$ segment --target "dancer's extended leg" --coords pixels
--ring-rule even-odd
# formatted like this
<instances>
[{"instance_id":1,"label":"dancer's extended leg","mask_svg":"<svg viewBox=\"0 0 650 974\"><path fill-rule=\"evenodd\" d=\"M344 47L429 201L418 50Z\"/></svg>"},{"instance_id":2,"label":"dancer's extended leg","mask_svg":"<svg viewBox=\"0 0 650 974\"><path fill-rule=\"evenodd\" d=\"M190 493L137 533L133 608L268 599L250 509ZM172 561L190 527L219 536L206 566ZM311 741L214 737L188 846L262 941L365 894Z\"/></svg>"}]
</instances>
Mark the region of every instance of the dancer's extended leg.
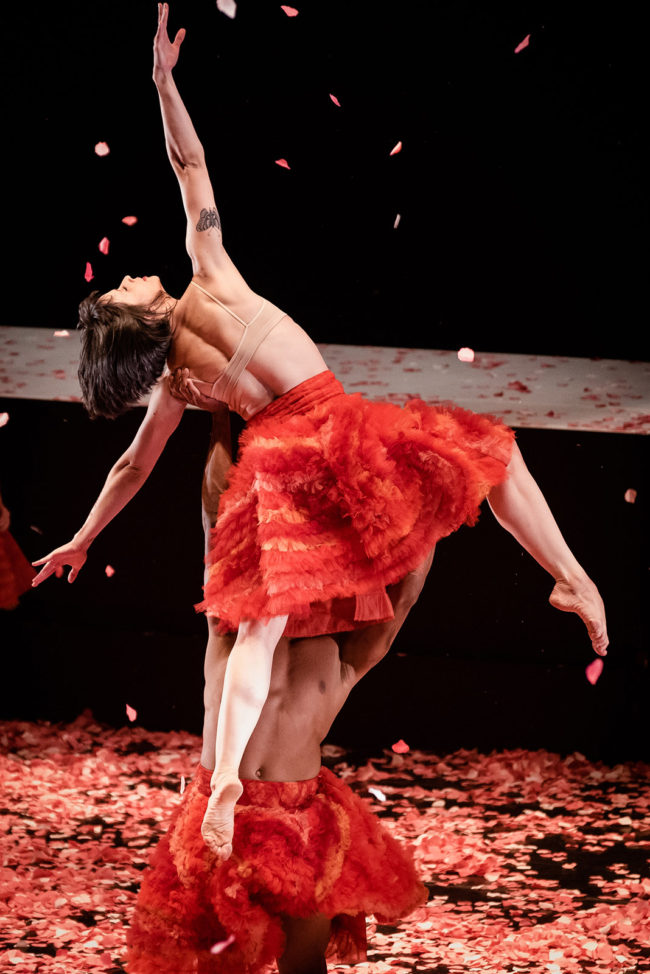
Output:
<instances>
[{"instance_id":1,"label":"dancer's extended leg","mask_svg":"<svg viewBox=\"0 0 650 974\"><path fill-rule=\"evenodd\" d=\"M604 605L597 588L580 565L567 545L540 489L527 468L516 443L508 469L508 479L491 490L487 500L496 518L556 581L549 600L556 609L577 613L586 625L595 652L605 656L608 640Z\"/></svg>"},{"instance_id":2,"label":"dancer's extended leg","mask_svg":"<svg viewBox=\"0 0 650 974\"><path fill-rule=\"evenodd\" d=\"M231 855L234 820L234 806L242 792L238 771L244 751L257 723L268 694L274 651L286 625L287 616L272 618L266 622L247 620L240 625L236 641L228 659L217 727L215 770L211 780L212 790L202 827L202 835L207 845L224 861Z\"/></svg>"}]
</instances>

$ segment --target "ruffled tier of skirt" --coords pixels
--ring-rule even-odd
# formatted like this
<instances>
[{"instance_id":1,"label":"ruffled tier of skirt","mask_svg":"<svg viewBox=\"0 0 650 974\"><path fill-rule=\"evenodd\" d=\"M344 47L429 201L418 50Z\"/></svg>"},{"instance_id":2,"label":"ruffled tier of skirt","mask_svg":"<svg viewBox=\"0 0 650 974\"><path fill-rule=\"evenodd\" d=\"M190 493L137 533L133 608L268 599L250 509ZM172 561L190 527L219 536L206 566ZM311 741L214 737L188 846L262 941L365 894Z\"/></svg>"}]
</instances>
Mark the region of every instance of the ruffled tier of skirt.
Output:
<instances>
[{"instance_id":1,"label":"ruffled tier of skirt","mask_svg":"<svg viewBox=\"0 0 650 974\"><path fill-rule=\"evenodd\" d=\"M366 959L365 914L374 914L381 922L392 922L426 902L427 891L417 877L411 856L388 832L349 787L324 768L316 778L298 782L244 781L244 792L236 806L233 855L223 864L204 845L200 830L210 791L210 772L200 766L165 834L155 849L148 871L144 874L128 936L127 974L259 974L281 954L284 948L283 916L306 917L319 913L333 919L327 958L342 963L358 963ZM218 944L225 945L219 954L210 951Z\"/></svg>"},{"instance_id":2,"label":"ruffled tier of skirt","mask_svg":"<svg viewBox=\"0 0 650 974\"><path fill-rule=\"evenodd\" d=\"M36 573L9 531L0 532L0 609L12 609L17 607L20 596L31 588L31 582Z\"/></svg>"},{"instance_id":3,"label":"ruffled tier of skirt","mask_svg":"<svg viewBox=\"0 0 650 974\"><path fill-rule=\"evenodd\" d=\"M475 524L480 505L492 487L506 479L514 432L496 419L452 406L431 407L416 398L403 407L390 403L366 401L360 394L348 395L328 370L298 385L256 415L241 435L239 460L231 469L212 537L204 601L197 607L218 618L221 632L235 630L242 619L263 619L288 614L286 636L312 636L344 630L393 617L385 587L399 580L423 561L435 543L464 524Z\"/></svg>"}]
</instances>

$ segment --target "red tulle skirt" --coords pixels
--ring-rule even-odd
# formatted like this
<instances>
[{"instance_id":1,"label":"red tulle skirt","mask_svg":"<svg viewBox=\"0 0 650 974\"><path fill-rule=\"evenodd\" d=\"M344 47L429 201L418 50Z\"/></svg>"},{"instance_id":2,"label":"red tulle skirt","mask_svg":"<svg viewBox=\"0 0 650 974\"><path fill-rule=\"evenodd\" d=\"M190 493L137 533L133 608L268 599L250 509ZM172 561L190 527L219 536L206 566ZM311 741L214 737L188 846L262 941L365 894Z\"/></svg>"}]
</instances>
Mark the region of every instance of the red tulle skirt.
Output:
<instances>
[{"instance_id":1,"label":"red tulle skirt","mask_svg":"<svg viewBox=\"0 0 650 974\"><path fill-rule=\"evenodd\" d=\"M475 524L480 505L492 487L505 479L514 437L513 431L495 419L453 406L432 407L415 398L405 406L364 400L360 394L347 395L334 375L328 370L296 386L254 416L241 436L239 460L230 470L228 487L221 497L217 523L212 534L204 601L197 607L218 618L221 632L236 630L242 619L262 619L288 614L285 636L313 636L356 628L394 617L385 588L419 566L436 542L464 524Z\"/></svg>"},{"instance_id":2,"label":"red tulle skirt","mask_svg":"<svg viewBox=\"0 0 650 974\"><path fill-rule=\"evenodd\" d=\"M0 609L12 609L18 606L19 597L31 588L31 582L36 573L22 552L20 548L8 530L0 533Z\"/></svg>"},{"instance_id":3,"label":"red tulle skirt","mask_svg":"<svg viewBox=\"0 0 650 974\"><path fill-rule=\"evenodd\" d=\"M148 872L144 875L128 937L127 974L255 974L264 970L284 951L283 915L299 918L321 913L333 919L327 957L341 963L358 963L366 959L365 914L374 914L382 923L395 921L426 901L427 891L417 877L412 859L349 787L324 768L315 779L296 782L244 781L244 792L236 806L233 855L221 864L205 845L200 830L210 791L211 772L200 766L173 818L169 830L154 851ZM233 939L218 955L210 953L211 946Z\"/></svg>"}]
</instances>

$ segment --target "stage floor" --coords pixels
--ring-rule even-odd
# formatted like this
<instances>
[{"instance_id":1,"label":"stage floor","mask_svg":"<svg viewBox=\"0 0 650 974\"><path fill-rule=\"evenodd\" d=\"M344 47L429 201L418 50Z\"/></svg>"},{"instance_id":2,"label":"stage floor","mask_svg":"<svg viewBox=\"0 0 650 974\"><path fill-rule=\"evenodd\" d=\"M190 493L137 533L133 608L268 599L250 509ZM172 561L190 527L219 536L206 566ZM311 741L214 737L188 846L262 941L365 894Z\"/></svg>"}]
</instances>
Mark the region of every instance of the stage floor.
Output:
<instances>
[{"instance_id":1,"label":"stage floor","mask_svg":"<svg viewBox=\"0 0 650 974\"><path fill-rule=\"evenodd\" d=\"M371 399L404 402L415 395L432 404L451 400L465 408L502 417L507 424L519 428L553 429L650 434L650 363L588 358L526 355L477 351L473 362L462 362L455 351L324 344L319 349L348 392L359 392ZM1 326L0 331L0 397L77 402L80 394L76 376L80 335L77 331L53 332L45 329Z\"/></svg>"},{"instance_id":2,"label":"stage floor","mask_svg":"<svg viewBox=\"0 0 650 974\"><path fill-rule=\"evenodd\" d=\"M413 848L418 869L429 890L429 903L395 926L368 921L369 963L356 968L370 974L499 974L514 972L533 974L630 974L650 969L650 881L647 868L650 845L650 766L636 761L609 766L574 753L564 757L546 750L457 751L444 755L412 751L398 755L389 748L361 758L333 745L324 748L325 761L370 803L390 831ZM0 766L3 782L1 895L6 907L0 929L5 969L27 974L68 974L93 972L124 973L125 940L138 889L150 855L179 804L184 783L194 772L200 756L200 739L186 732L151 732L133 723L117 730L99 724L88 711L71 724L11 722L0 723ZM327 969L345 974L352 968L332 965Z\"/></svg>"}]
</instances>

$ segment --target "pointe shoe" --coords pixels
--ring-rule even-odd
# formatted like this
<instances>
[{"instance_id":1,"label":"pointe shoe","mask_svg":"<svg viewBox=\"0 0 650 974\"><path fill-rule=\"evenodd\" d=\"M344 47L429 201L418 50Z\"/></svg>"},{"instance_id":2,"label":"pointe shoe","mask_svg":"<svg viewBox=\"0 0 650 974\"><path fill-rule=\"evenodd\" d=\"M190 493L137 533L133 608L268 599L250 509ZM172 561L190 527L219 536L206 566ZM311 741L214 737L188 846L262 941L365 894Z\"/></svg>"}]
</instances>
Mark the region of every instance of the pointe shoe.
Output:
<instances>
[{"instance_id":1,"label":"pointe shoe","mask_svg":"<svg viewBox=\"0 0 650 974\"><path fill-rule=\"evenodd\" d=\"M201 829L201 833L208 848L222 861L227 860L232 853L232 841L234 829L234 807L243 790L241 783L236 776L224 775L213 775L212 793L208 802Z\"/></svg>"},{"instance_id":2,"label":"pointe shoe","mask_svg":"<svg viewBox=\"0 0 650 974\"><path fill-rule=\"evenodd\" d=\"M550 605L561 611L575 612L586 625L594 651L599 655L603 656L607 655L607 647L609 643L606 624L604 604L596 586L587 576L579 581L572 581L562 578L558 579L549 598Z\"/></svg>"}]
</instances>

